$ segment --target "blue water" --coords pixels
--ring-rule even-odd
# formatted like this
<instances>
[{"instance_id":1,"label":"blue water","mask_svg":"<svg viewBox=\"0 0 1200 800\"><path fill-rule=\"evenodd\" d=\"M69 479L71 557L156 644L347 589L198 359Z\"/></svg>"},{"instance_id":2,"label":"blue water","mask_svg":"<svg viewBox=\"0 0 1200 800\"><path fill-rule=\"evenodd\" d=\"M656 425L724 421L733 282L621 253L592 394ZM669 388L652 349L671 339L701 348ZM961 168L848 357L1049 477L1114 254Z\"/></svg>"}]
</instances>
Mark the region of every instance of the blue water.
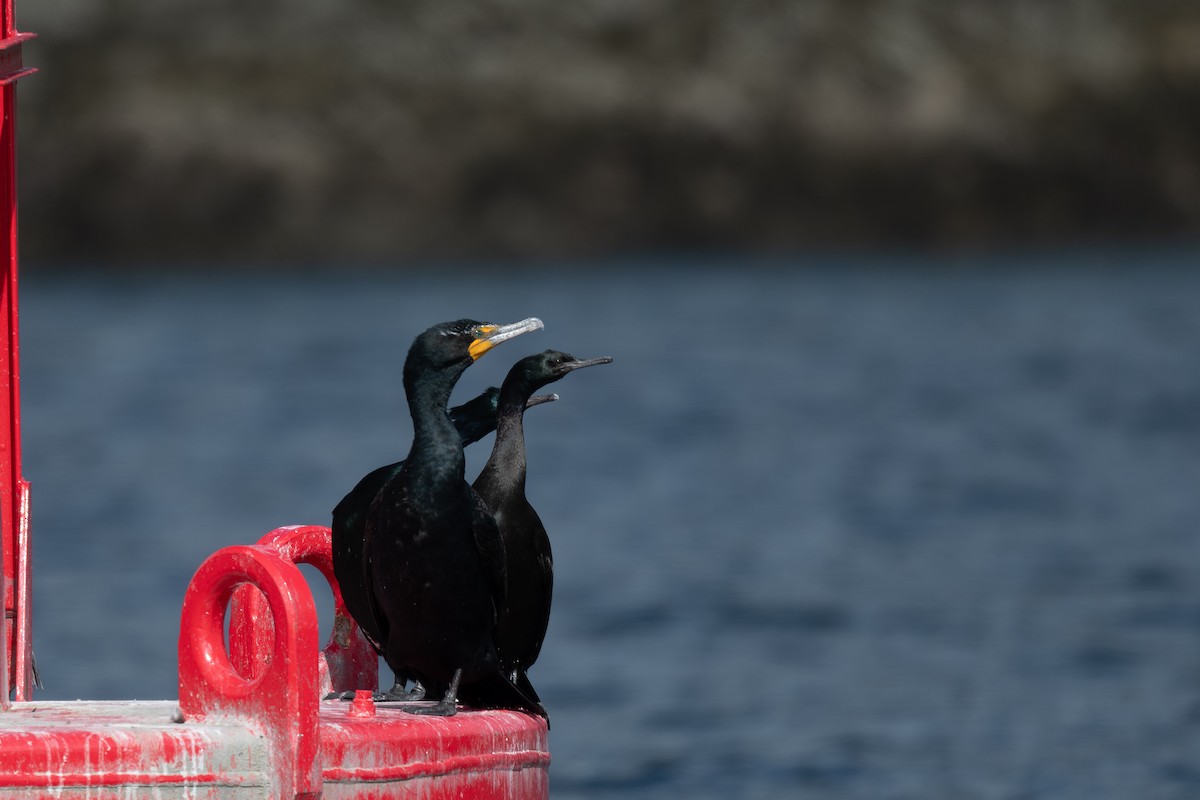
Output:
<instances>
[{"instance_id":1,"label":"blue water","mask_svg":"<svg viewBox=\"0 0 1200 800\"><path fill-rule=\"evenodd\" d=\"M361 474L406 452L410 431L398 376L408 341L429 323L464 316L505 322L537 314L547 329L499 347L466 373L455 401L500 381L512 360L547 347L616 360L556 384L562 401L529 412L529 493L555 540L556 602L547 644L532 676L552 714L552 795L568 798L1195 798L1200 796L1200 331L1200 252L1053 253L957 264L860 260L593 264L587 272L445 271L417 279L388 274L52 276L27 267L23 285L24 471L33 484L35 644L48 698L174 698L179 603L192 570L218 547L252 541L279 524L318 523ZM473 448L471 470L485 460L490 438Z\"/></svg>"}]
</instances>

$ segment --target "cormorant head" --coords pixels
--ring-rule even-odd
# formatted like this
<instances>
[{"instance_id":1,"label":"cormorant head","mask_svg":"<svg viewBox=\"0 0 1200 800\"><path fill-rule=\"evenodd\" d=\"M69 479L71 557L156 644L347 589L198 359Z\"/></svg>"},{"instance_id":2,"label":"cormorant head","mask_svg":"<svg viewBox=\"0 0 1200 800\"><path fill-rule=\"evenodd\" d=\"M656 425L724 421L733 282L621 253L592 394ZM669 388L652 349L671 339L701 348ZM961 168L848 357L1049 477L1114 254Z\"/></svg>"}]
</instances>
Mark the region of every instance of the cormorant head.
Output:
<instances>
[{"instance_id":1,"label":"cormorant head","mask_svg":"<svg viewBox=\"0 0 1200 800\"><path fill-rule=\"evenodd\" d=\"M409 351L409 363L421 363L437 368L458 364L468 365L498 344L524 333L544 328L542 321L532 317L515 323L500 325L467 319L441 323L431 327L417 337Z\"/></svg>"},{"instance_id":2,"label":"cormorant head","mask_svg":"<svg viewBox=\"0 0 1200 800\"><path fill-rule=\"evenodd\" d=\"M551 349L522 359L511 368L505 383L512 379L522 381L527 390L531 392L548 384L559 380L571 371L595 365L611 363L613 359L608 356L582 360L563 352Z\"/></svg>"}]
</instances>

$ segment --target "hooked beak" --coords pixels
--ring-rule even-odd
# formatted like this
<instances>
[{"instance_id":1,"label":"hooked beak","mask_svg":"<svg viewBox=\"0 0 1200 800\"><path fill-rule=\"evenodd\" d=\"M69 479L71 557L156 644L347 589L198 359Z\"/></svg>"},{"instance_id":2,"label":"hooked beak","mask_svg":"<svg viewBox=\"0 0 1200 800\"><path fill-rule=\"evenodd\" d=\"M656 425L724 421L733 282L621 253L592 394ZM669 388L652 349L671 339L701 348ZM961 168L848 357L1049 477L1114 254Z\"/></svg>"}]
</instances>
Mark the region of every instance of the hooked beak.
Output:
<instances>
[{"instance_id":1,"label":"hooked beak","mask_svg":"<svg viewBox=\"0 0 1200 800\"><path fill-rule=\"evenodd\" d=\"M558 393L549 393L551 394L534 395L527 401L526 406L527 409L544 403L556 401L560 399Z\"/></svg>"},{"instance_id":2,"label":"hooked beak","mask_svg":"<svg viewBox=\"0 0 1200 800\"><path fill-rule=\"evenodd\" d=\"M535 317L531 317L518 322L500 326L490 324L481 326L479 336L469 345L469 353L474 361L498 344L507 340L528 332L542 329L544 326L541 320Z\"/></svg>"},{"instance_id":3,"label":"hooked beak","mask_svg":"<svg viewBox=\"0 0 1200 800\"><path fill-rule=\"evenodd\" d=\"M589 359L578 359L571 362L565 363L562 366L564 373L578 369L591 366L610 363L614 360L612 357L605 356Z\"/></svg>"}]
</instances>

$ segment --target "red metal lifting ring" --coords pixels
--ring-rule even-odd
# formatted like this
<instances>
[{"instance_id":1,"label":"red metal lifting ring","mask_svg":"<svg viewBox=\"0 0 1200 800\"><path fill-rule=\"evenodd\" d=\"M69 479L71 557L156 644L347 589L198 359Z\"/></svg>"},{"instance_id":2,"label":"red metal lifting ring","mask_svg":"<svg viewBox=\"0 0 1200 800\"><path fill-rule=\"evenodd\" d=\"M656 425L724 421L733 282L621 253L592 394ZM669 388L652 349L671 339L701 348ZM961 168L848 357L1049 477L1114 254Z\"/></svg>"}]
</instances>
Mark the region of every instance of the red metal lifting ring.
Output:
<instances>
[{"instance_id":1,"label":"red metal lifting ring","mask_svg":"<svg viewBox=\"0 0 1200 800\"><path fill-rule=\"evenodd\" d=\"M330 532L328 528L320 526L289 526L276 529L260 539L258 545L270 548L294 564L307 564L315 566L328 583L334 598L334 617L330 641L323 650L324 658L320 660L322 694L378 688L378 657L346 609L333 571ZM231 660L240 675L250 678L255 677L269 658L272 641L271 616L267 611L264 596L248 585L234 592L231 605L230 646Z\"/></svg>"},{"instance_id":2,"label":"red metal lifting ring","mask_svg":"<svg viewBox=\"0 0 1200 800\"><path fill-rule=\"evenodd\" d=\"M314 604L303 576L295 566L267 547L236 546L222 549L205 561L195 574L184 599L179 646L180 707L186 719L204 722L236 717L260 723L270 743L272 782L282 797L311 798L318 796L321 784L317 754L317 620ZM224 645L224 613L235 589L248 583L264 595L279 636L274 636L270 656L256 678L245 678L234 667Z\"/></svg>"}]
</instances>

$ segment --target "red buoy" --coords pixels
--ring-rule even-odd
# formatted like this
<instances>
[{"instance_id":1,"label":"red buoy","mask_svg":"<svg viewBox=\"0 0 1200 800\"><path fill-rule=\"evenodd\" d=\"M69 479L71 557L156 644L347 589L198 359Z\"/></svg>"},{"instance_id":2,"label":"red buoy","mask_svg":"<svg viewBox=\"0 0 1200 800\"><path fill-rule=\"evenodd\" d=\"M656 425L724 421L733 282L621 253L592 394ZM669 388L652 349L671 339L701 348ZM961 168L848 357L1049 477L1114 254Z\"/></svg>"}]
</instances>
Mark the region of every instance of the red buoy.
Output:
<instances>
[{"instance_id":1,"label":"red buoy","mask_svg":"<svg viewBox=\"0 0 1200 800\"><path fill-rule=\"evenodd\" d=\"M0 528L5 659L0 659L0 678L9 690L0 694L0 797L86 798L117 795L192 798L372 799L404 798L548 798L547 726L542 718L516 711L465 709L451 717L413 715L370 698L378 683L378 658L345 610L332 568L330 530L320 526L280 527L253 545L223 548L200 565L184 595L179 638L179 700L33 702L34 677L31 638L28 485L21 476L17 293L14 82L34 70L23 67L21 47L33 35L15 32L12 0L0 0L0 209L8 233L0 237L0 418L9 422L0 428ZM320 649L315 605L299 564L312 564L328 579L336 603L330 642ZM353 701L321 699L331 691L355 691Z\"/></svg>"},{"instance_id":2,"label":"red buoy","mask_svg":"<svg viewBox=\"0 0 1200 800\"><path fill-rule=\"evenodd\" d=\"M324 650L318 650L316 610L309 588L296 563L329 563L330 530L315 525L274 530L257 545L227 547L210 556L198 569L184 597L179 645L179 701L19 702L0 715L0 792L6 795L85 797L95 791L175 789L187 797L356 798L548 798L547 728L542 718L517 711L465 710L452 717L418 716L372 701L369 689L355 692L354 701L321 700L330 687L337 691L355 687L331 683L330 677L365 669L359 649L332 638ZM334 583L336 614L345 615ZM223 638L228 609L230 649ZM355 627L350 641L362 641Z\"/></svg>"}]
</instances>

